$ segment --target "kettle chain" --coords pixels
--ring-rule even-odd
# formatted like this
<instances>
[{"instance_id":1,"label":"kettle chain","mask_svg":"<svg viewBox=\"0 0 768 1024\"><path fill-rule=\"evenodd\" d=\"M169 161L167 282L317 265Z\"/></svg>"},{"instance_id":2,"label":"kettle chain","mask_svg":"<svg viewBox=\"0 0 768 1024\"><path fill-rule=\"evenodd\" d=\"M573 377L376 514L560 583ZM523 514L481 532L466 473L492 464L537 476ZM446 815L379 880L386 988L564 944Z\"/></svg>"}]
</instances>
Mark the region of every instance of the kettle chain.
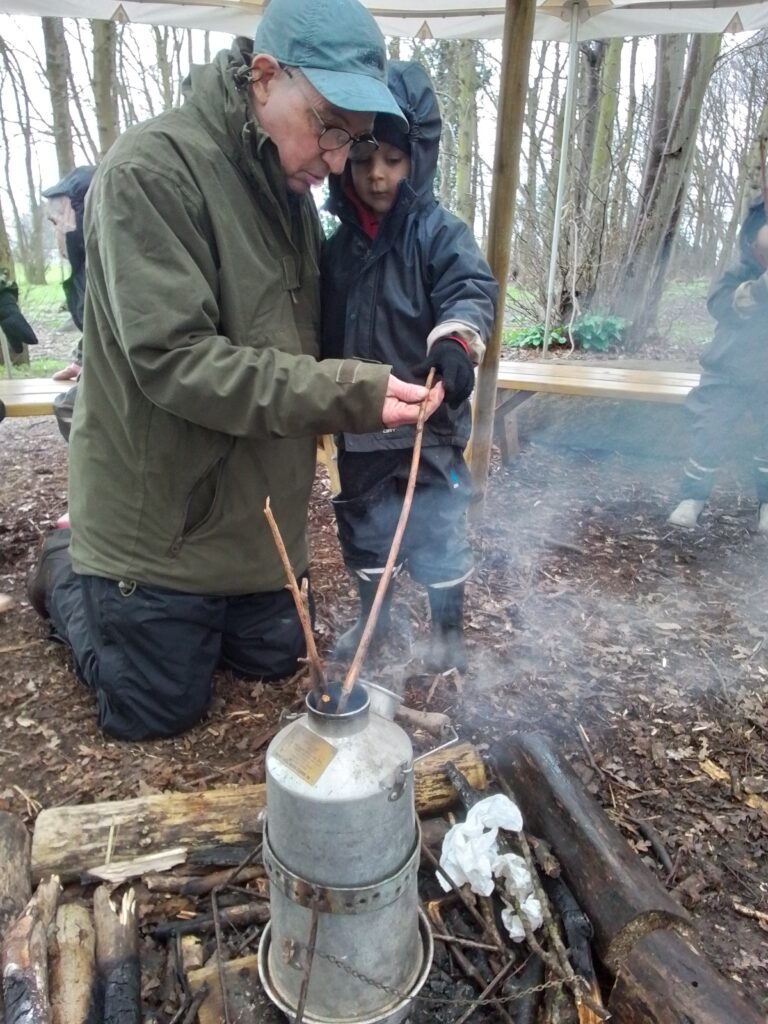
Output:
<instances>
[{"instance_id":1,"label":"kettle chain","mask_svg":"<svg viewBox=\"0 0 768 1024\"><path fill-rule=\"evenodd\" d=\"M410 999L431 1003L458 1005L474 1005L479 1006L512 1002L534 993L541 992L551 988L562 987L564 983L563 979L556 978L516 992L509 995L502 995L480 999L449 998L417 994L412 996L382 982L367 976L360 971L346 964L342 958L330 953L325 953L315 950L315 956L332 964L348 975L363 983L378 989L401 1000Z\"/></svg>"}]
</instances>

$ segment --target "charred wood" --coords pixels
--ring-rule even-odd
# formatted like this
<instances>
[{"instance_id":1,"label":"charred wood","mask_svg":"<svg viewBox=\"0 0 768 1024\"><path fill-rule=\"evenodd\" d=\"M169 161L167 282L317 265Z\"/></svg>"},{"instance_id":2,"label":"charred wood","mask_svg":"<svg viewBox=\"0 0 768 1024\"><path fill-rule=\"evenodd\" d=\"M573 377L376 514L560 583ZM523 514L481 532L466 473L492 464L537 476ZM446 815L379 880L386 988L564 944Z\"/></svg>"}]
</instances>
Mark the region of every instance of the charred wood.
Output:
<instances>
[{"instance_id":1,"label":"charred wood","mask_svg":"<svg viewBox=\"0 0 768 1024\"><path fill-rule=\"evenodd\" d=\"M222 926L228 926L237 927L256 923L263 924L269 920L269 905L265 903L251 903L219 910L219 919ZM163 940L175 935L205 934L214 930L215 924L214 915L198 915L192 919L167 922L160 924L154 928L153 934L156 939Z\"/></svg>"},{"instance_id":2,"label":"charred wood","mask_svg":"<svg viewBox=\"0 0 768 1024\"><path fill-rule=\"evenodd\" d=\"M763 1024L764 1016L744 998L735 986L715 970L683 936L669 931L656 931L638 940L620 966L608 1004L608 1008L617 1024L713 1024Z\"/></svg>"},{"instance_id":3,"label":"charred wood","mask_svg":"<svg viewBox=\"0 0 768 1024\"><path fill-rule=\"evenodd\" d=\"M61 890L58 879L54 876L40 885L16 921L6 930L1 956L3 992L6 1024L50 1024L50 1006L48 986L47 934L54 917Z\"/></svg>"},{"instance_id":4,"label":"charred wood","mask_svg":"<svg viewBox=\"0 0 768 1024\"><path fill-rule=\"evenodd\" d=\"M133 889L123 895L119 910L112 904L107 886L99 886L94 893L94 912L98 985L97 1001L101 1011L103 1024L138 1024L141 1016L140 981L140 971L138 955L138 936Z\"/></svg>"},{"instance_id":5,"label":"charred wood","mask_svg":"<svg viewBox=\"0 0 768 1024\"><path fill-rule=\"evenodd\" d=\"M636 941L658 927L690 931L690 921L685 911L665 890L637 856L599 806L585 791L567 762L553 749L546 737L536 734L522 734L513 738L499 759L500 768L513 783L512 788L529 828L544 838L555 850L578 901L594 926L596 952L614 974Z\"/></svg>"}]
</instances>

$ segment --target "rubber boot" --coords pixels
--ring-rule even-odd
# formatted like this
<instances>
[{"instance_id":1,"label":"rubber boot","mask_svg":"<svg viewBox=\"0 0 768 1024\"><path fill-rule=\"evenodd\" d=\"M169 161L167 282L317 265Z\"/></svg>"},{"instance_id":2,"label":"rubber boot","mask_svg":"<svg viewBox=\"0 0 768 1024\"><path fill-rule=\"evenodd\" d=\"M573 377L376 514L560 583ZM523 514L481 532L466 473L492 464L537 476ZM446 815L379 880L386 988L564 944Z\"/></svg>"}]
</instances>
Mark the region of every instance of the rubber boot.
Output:
<instances>
[{"instance_id":1,"label":"rubber boot","mask_svg":"<svg viewBox=\"0 0 768 1024\"><path fill-rule=\"evenodd\" d=\"M467 665L463 631L464 583L452 587L444 588L429 587L428 592L432 622L432 634L427 664L429 669L436 672L445 672L455 667L461 673L466 671Z\"/></svg>"},{"instance_id":2,"label":"rubber boot","mask_svg":"<svg viewBox=\"0 0 768 1024\"><path fill-rule=\"evenodd\" d=\"M37 563L28 576L26 584L28 598L32 606L42 618L49 619L46 603L47 598L56 579L71 566L69 547L72 531L65 529L57 529L45 537L40 547Z\"/></svg>"},{"instance_id":3,"label":"rubber boot","mask_svg":"<svg viewBox=\"0 0 768 1024\"><path fill-rule=\"evenodd\" d=\"M378 586L378 579L371 581L358 578L357 582L360 601L360 610L356 622L338 638L332 653L332 660L350 660L357 650L373 603ZM392 581L390 581L381 606L371 642L372 644L379 644L385 640L390 630L390 612L392 592Z\"/></svg>"},{"instance_id":4,"label":"rubber boot","mask_svg":"<svg viewBox=\"0 0 768 1024\"><path fill-rule=\"evenodd\" d=\"M705 505L705 501L694 499L683 499L669 516L667 522L671 525L692 529L697 525L699 516Z\"/></svg>"}]
</instances>

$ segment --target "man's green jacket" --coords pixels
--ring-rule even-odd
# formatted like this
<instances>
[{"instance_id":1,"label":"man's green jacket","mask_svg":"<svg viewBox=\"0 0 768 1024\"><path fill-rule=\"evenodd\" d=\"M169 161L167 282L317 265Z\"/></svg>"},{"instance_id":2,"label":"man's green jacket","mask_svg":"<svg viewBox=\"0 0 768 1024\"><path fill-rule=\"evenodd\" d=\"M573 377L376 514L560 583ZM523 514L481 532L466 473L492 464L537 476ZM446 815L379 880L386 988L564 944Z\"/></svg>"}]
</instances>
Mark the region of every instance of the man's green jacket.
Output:
<instances>
[{"instance_id":1,"label":"man's green jacket","mask_svg":"<svg viewBox=\"0 0 768 1024\"><path fill-rule=\"evenodd\" d=\"M70 443L71 555L75 571L201 594L235 595L281 589L287 582L263 513L268 498L296 574L307 568L306 516L314 472L316 434L341 431L364 432L378 429L390 367L347 360L317 361L319 220L311 197L290 197L286 191L274 145L250 118L244 88L235 83L244 58L237 49L190 73L184 106L126 131L108 152L89 191L86 212L87 285L82 375Z\"/></svg>"}]
</instances>

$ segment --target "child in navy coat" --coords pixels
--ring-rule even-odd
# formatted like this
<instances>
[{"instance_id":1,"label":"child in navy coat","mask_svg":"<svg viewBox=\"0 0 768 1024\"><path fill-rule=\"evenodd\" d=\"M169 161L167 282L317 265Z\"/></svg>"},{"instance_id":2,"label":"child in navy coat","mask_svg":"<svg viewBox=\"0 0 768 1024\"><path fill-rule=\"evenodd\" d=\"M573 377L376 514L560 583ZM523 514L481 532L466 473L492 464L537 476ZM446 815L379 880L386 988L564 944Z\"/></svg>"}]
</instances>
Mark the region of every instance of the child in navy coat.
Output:
<instances>
[{"instance_id":1,"label":"child in navy coat","mask_svg":"<svg viewBox=\"0 0 768 1024\"><path fill-rule=\"evenodd\" d=\"M424 426L422 452L412 508L400 552L400 568L406 564L411 577L428 588L432 626L429 666L437 671L467 668L463 636L464 586L474 567L466 532L466 510L471 485L463 454L472 427L469 400L474 384L474 366L482 356L494 316L498 287L467 225L442 207L433 194L441 125L437 101L427 72L416 62L394 62L389 65L388 84L409 123L407 134L393 117L379 114L373 127L378 146L363 143L352 148L344 174L331 177L328 209L339 217L342 225L325 245L321 269L323 297L322 357L357 357L390 364L401 378L422 384L432 366L445 388L446 400ZM333 501L345 565L357 579L361 605L359 621L336 642L335 657L346 658L355 652L389 553L409 473L415 436L413 426L361 435L342 434L337 439L341 492ZM390 586L376 635L380 640L388 631Z\"/></svg>"}]
</instances>

